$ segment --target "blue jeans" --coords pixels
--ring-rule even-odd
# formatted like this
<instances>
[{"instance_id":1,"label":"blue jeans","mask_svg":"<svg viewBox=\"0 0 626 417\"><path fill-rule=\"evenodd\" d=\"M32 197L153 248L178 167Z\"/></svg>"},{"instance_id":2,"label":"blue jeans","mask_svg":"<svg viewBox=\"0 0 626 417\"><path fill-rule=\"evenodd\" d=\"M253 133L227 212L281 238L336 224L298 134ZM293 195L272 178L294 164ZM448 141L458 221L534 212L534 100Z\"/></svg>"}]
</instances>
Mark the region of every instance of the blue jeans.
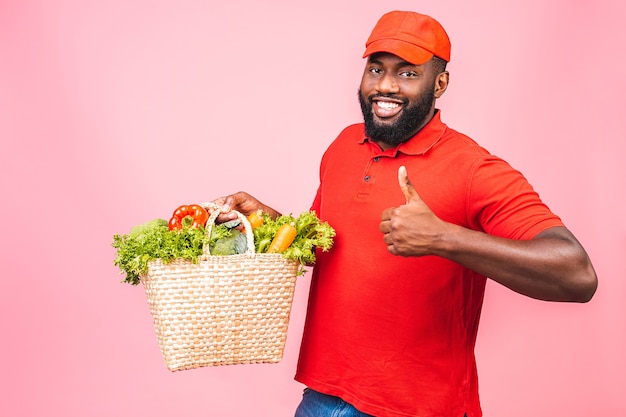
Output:
<instances>
[{"instance_id":1,"label":"blue jeans","mask_svg":"<svg viewBox=\"0 0 626 417\"><path fill-rule=\"evenodd\" d=\"M309 388L305 388L303 394L302 400L296 410L295 417L375 417L361 412L351 405L347 403L340 398L320 393Z\"/></svg>"},{"instance_id":2,"label":"blue jeans","mask_svg":"<svg viewBox=\"0 0 626 417\"><path fill-rule=\"evenodd\" d=\"M301 402L296 410L295 417L374 417L370 415L360 412L351 405L342 400L341 398L320 393L309 388L305 388L303 394Z\"/></svg>"}]
</instances>

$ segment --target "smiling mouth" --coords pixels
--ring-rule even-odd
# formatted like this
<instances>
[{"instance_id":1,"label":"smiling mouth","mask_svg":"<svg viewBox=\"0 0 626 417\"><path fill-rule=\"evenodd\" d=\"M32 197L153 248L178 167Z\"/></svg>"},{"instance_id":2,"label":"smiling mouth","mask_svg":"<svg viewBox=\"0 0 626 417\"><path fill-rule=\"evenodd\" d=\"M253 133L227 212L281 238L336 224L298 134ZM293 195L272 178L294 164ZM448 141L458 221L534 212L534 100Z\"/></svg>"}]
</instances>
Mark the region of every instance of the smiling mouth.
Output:
<instances>
[{"instance_id":1,"label":"smiling mouth","mask_svg":"<svg viewBox=\"0 0 626 417\"><path fill-rule=\"evenodd\" d=\"M388 118L396 116L402 109L402 105L403 103L396 101L383 100L379 99L373 99L373 111L375 115L380 118Z\"/></svg>"},{"instance_id":2,"label":"smiling mouth","mask_svg":"<svg viewBox=\"0 0 626 417\"><path fill-rule=\"evenodd\" d=\"M398 103L384 102L380 101L376 103L376 104L383 109L388 110L392 110L398 107L399 105Z\"/></svg>"}]
</instances>

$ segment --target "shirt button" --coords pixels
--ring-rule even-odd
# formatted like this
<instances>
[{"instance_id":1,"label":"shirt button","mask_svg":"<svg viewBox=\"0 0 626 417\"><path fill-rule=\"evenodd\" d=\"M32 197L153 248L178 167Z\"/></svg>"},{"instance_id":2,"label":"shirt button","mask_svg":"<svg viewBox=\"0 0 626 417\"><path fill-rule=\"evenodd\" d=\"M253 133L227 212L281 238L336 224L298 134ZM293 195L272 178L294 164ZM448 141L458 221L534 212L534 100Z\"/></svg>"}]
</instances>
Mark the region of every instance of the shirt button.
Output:
<instances>
[{"instance_id":1,"label":"shirt button","mask_svg":"<svg viewBox=\"0 0 626 417\"><path fill-rule=\"evenodd\" d=\"M380 161L380 157L375 157L374 160L374 162L379 162Z\"/></svg>"},{"instance_id":2,"label":"shirt button","mask_svg":"<svg viewBox=\"0 0 626 417\"><path fill-rule=\"evenodd\" d=\"M368 176L365 176L364 179L365 182L369 182L370 178L369 174Z\"/></svg>"}]
</instances>

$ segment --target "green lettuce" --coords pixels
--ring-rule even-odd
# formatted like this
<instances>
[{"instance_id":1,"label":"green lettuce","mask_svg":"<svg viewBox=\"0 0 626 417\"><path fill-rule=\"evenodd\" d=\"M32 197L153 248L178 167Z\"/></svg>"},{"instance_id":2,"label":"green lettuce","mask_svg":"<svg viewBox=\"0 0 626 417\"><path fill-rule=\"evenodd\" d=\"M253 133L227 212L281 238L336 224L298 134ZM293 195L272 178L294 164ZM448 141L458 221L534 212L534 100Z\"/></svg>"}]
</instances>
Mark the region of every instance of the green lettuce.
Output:
<instances>
[{"instance_id":1,"label":"green lettuce","mask_svg":"<svg viewBox=\"0 0 626 417\"><path fill-rule=\"evenodd\" d=\"M294 241L285 252L282 253L285 258L295 260L303 266L312 265L316 262L316 247L325 252L331 249L336 232L327 222L321 222L314 211L302 212L296 219L292 214L282 215L273 220L269 215L264 214L264 220L263 224L253 230L256 253L265 253L278 229L284 224L294 223L297 231ZM302 274L306 271L302 267L298 274Z\"/></svg>"},{"instance_id":2,"label":"green lettuce","mask_svg":"<svg viewBox=\"0 0 626 417\"><path fill-rule=\"evenodd\" d=\"M112 246L116 249L116 257L113 262L125 276L122 282L138 286L141 276L147 273L147 265L150 260L159 259L164 263L169 263L178 258L185 259L197 263L205 245L209 245L210 254L217 256L223 256L244 253L247 247L245 236L237 227L239 222L230 222L213 226L211 236L207 236L207 231L204 227L194 228L184 224L182 230L169 230L167 221L163 219L155 219L132 228L128 234L114 234ZM256 254L266 252L278 228L285 223L294 223L297 230L296 238L289 248L283 253L283 257L299 262L302 266L298 273L303 275L305 266L314 264L316 247L326 252L332 247L335 230L327 223L321 222L314 212L305 212L296 218L291 215L284 215L272 220L269 215L264 214L264 224L253 230Z\"/></svg>"},{"instance_id":3,"label":"green lettuce","mask_svg":"<svg viewBox=\"0 0 626 417\"><path fill-rule=\"evenodd\" d=\"M117 249L114 263L125 276L124 282L134 285L139 284L141 275L147 273L147 264L150 260L161 259L164 263L168 263L177 258L181 258L196 262L198 257L202 252L202 248L207 235L203 228L184 228L179 231L170 231L166 219L155 219L141 225L133 227L129 233L124 235L116 234L113 238L112 246Z\"/></svg>"}]
</instances>

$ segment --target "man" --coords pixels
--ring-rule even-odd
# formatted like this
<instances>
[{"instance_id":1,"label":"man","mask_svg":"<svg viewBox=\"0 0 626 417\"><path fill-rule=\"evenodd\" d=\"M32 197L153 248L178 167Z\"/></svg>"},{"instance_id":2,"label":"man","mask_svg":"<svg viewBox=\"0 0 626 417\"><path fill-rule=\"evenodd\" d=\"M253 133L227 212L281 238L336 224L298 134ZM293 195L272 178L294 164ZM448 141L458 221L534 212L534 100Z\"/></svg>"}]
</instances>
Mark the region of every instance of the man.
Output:
<instances>
[{"instance_id":1,"label":"man","mask_svg":"<svg viewBox=\"0 0 626 417\"><path fill-rule=\"evenodd\" d=\"M309 302L296 378L307 386L295 416L363 416L480 417L474 347L487 277L519 293L542 300L586 302L594 295L598 280L585 250L557 217L545 205L521 173L480 147L471 139L444 124L434 102L445 93L450 78L445 65L450 59L450 42L444 28L431 17L411 12L391 12L381 17L367 41L364 56L367 60L358 93L365 123L347 127L330 146L321 160L320 185L311 209L336 229L335 246L327 253L320 253L313 271ZM224 205L220 221L232 219L231 208L248 214L260 208L274 216L280 213L246 193L240 192L217 200Z\"/></svg>"}]
</instances>

